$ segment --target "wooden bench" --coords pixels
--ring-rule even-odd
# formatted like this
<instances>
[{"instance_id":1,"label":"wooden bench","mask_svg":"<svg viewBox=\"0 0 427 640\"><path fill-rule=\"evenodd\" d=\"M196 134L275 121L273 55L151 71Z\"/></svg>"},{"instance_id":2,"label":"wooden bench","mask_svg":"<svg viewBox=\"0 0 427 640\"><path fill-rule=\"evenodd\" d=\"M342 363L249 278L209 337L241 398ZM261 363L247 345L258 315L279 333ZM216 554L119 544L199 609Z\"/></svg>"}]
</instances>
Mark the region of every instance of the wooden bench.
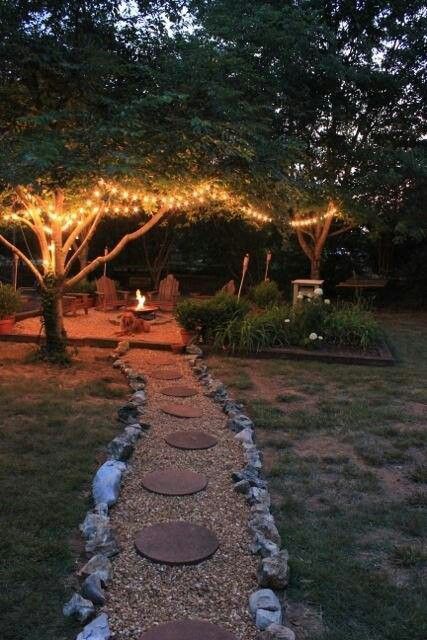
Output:
<instances>
[{"instance_id":1,"label":"wooden bench","mask_svg":"<svg viewBox=\"0 0 427 640\"><path fill-rule=\"evenodd\" d=\"M377 289L384 288L388 284L388 280L383 278L362 278L352 277L338 284L336 288L362 289Z\"/></svg>"}]
</instances>

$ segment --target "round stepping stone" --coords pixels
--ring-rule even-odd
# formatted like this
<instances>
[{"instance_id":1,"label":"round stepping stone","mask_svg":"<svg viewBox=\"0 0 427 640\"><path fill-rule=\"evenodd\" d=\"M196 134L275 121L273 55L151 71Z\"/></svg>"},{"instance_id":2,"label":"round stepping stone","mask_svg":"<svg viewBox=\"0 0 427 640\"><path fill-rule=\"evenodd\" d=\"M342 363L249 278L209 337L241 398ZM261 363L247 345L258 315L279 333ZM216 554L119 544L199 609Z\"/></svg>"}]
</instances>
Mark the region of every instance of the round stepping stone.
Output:
<instances>
[{"instance_id":1,"label":"round stepping stone","mask_svg":"<svg viewBox=\"0 0 427 640\"><path fill-rule=\"evenodd\" d=\"M201 620L181 620L166 623L158 626L144 633L139 640L236 640L235 636L218 626Z\"/></svg>"},{"instance_id":2,"label":"round stepping stone","mask_svg":"<svg viewBox=\"0 0 427 640\"><path fill-rule=\"evenodd\" d=\"M142 480L142 484L144 488L154 493L172 496L179 496L190 495L201 491L206 488L208 481L204 475L188 470L184 470L171 468L167 469L154 471L145 475Z\"/></svg>"},{"instance_id":3,"label":"round stepping stone","mask_svg":"<svg viewBox=\"0 0 427 640\"><path fill-rule=\"evenodd\" d=\"M164 388L161 391L162 394L167 396L182 397L189 397L197 395L198 393L197 389L192 388L178 385L173 386Z\"/></svg>"},{"instance_id":4,"label":"round stepping stone","mask_svg":"<svg viewBox=\"0 0 427 640\"><path fill-rule=\"evenodd\" d=\"M219 542L215 534L205 527L182 521L160 523L145 527L138 532L135 541L135 546L138 553L154 562L171 565L197 564L213 556L219 546Z\"/></svg>"},{"instance_id":5,"label":"round stepping stone","mask_svg":"<svg viewBox=\"0 0 427 640\"><path fill-rule=\"evenodd\" d=\"M151 373L151 377L155 379L162 380L176 380L182 378L182 374L180 371L171 369L172 370L165 370L163 371L161 370Z\"/></svg>"},{"instance_id":6,"label":"round stepping stone","mask_svg":"<svg viewBox=\"0 0 427 640\"><path fill-rule=\"evenodd\" d=\"M217 444L217 440L212 436L202 431L190 430L185 431L176 431L169 434L165 437L165 441L171 446L175 448L190 450L195 450L208 449L213 447Z\"/></svg>"},{"instance_id":7,"label":"round stepping stone","mask_svg":"<svg viewBox=\"0 0 427 640\"><path fill-rule=\"evenodd\" d=\"M202 413L200 409L191 406L174 403L169 403L161 406L160 409L166 414L181 418L198 418L202 417Z\"/></svg>"},{"instance_id":8,"label":"round stepping stone","mask_svg":"<svg viewBox=\"0 0 427 640\"><path fill-rule=\"evenodd\" d=\"M176 364L171 358L169 359L163 358L165 359L146 359L144 360L144 364L151 366L159 367L160 366L172 366Z\"/></svg>"}]
</instances>

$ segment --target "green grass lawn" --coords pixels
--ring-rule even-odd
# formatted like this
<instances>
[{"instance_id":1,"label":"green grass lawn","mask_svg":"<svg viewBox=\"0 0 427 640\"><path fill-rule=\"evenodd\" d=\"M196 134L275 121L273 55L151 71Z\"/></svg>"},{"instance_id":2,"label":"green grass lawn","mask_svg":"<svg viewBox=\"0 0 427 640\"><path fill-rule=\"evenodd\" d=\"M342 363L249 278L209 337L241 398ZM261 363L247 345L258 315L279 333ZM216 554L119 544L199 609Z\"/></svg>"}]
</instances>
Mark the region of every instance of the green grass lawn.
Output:
<instances>
[{"instance_id":1,"label":"green grass lawn","mask_svg":"<svg viewBox=\"0 0 427 640\"><path fill-rule=\"evenodd\" d=\"M89 504L91 476L104 455L103 449L117 431L115 412L127 389L118 373L112 369L105 350L82 349L72 367L64 370L28 362L28 346L0 344L0 636L1 640L67 640L75 637L77 626L62 617L62 605L71 592L72 572L82 547L77 528Z\"/></svg>"},{"instance_id":2,"label":"green grass lawn","mask_svg":"<svg viewBox=\"0 0 427 640\"><path fill-rule=\"evenodd\" d=\"M245 404L257 425L258 443L262 450L273 499L274 511L284 544L289 549L291 565L291 582L287 593L289 622L296 632L298 640L317 638L324 640L424 640L427 636L426 596L427 552L425 536L427 529L427 486L426 446L427 432L427 316L400 315L381 316L400 362L394 368L382 368L286 361L210 358L210 364Z\"/></svg>"}]
</instances>

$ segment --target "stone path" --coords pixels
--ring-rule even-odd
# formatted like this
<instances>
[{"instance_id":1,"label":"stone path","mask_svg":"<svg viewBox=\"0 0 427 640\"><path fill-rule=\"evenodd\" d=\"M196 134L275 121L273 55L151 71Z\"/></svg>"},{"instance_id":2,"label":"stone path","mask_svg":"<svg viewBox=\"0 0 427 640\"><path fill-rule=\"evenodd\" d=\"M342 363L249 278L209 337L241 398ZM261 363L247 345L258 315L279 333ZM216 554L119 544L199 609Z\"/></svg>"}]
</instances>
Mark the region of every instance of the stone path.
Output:
<instances>
[{"instance_id":1,"label":"stone path","mask_svg":"<svg viewBox=\"0 0 427 640\"><path fill-rule=\"evenodd\" d=\"M242 496L235 494L231 480L231 473L245 464L241 447L226 426L226 418L219 407L203 394L204 389L194 379L184 357L162 354L161 368L157 352L132 350L124 358L131 366L147 375L148 402L144 419L152 425L148 435L141 439L132 458L119 501L110 514L122 551L114 561L113 578L109 587L106 610L115 640L190 640L255 640L256 634L248 606L248 595L256 586L257 559L249 551L250 541L247 527L248 509ZM198 492L189 495L163 495L169 491L154 492L149 480L158 480L161 489L180 470L194 472L199 475L189 474L187 480L198 480ZM201 417L180 418L164 411L169 408L180 414L180 407L196 410ZM179 383L169 382L167 388L169 399L164 394L166 377L160 373L160 368L179 374ZM197 431L207 448L197 448ZM187 445L184 441L190 435L190 448L177 448ZM195 393L187 397L186 388ZM174 389L179 397L175 400Z\"/></svg>"}]
</instances>

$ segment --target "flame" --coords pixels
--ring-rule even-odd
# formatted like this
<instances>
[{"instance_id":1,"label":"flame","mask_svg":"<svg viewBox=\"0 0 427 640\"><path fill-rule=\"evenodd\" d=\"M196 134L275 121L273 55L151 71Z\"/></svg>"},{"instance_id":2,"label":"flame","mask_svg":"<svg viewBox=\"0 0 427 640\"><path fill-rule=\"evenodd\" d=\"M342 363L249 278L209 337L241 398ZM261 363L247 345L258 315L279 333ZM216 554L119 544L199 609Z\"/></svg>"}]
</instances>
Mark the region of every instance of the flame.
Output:
<instances>
[{"instance_id":1,"label":"flame","mask_svg":"<svg viewBox=\"0 0 427 640\"><path fill-rule=\"evenodd\" d=\"M137 303L136 310L142 310L144 307L146 298L142 295L141 294L140 290L139 289L136 291L136 295Z\"/></svg>"}]
</instances>

